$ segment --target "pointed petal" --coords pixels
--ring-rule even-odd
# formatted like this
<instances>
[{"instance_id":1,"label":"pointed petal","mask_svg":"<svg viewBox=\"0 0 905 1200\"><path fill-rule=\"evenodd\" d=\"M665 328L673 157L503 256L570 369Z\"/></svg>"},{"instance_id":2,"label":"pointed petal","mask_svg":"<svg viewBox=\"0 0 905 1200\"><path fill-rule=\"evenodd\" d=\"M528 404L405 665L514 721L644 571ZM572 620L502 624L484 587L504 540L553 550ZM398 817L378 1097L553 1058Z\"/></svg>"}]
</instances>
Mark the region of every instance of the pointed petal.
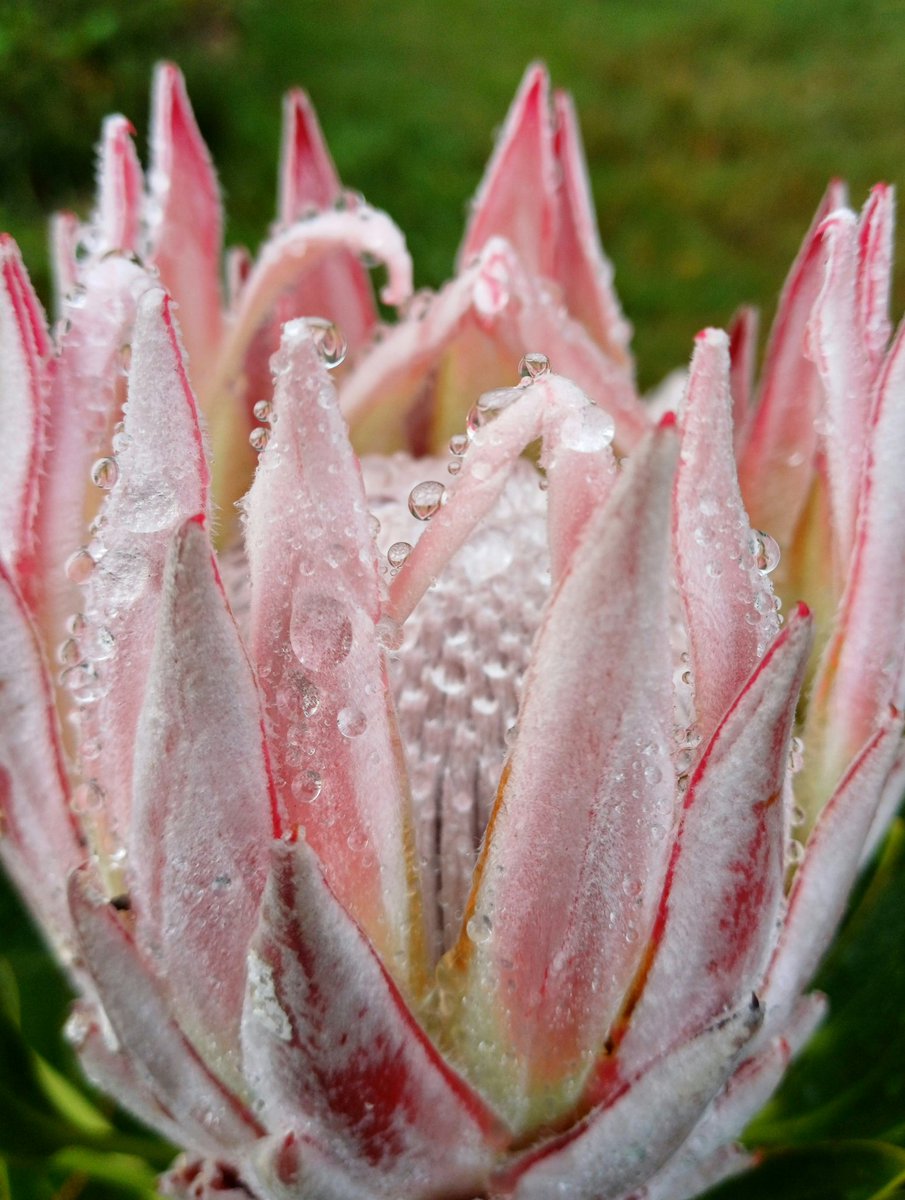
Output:
<instances>
[{"instance_id":1,"label":"pointed petal","mask_svg":"<svg viewBox=\"0 0 905 1200\"><path fill-rule=\"evenodd\" d=\"M154 79L150 141L151 162L148 175L150 260L159 270L162 283L179 306L181 328L197 387L208 371L219 339L221 324L220 256L222 248L222 216L218 184L210 156L199 131L187 96L183 76L175 66L166 62L157 68Z\"/></svg>"},{"instance_id":2,"label":"pointed petal","mask_svg":"<svg viewBox=\"0 0 905 1200\"><path fill-rule=\"evenodd\" d=\"M511 243L531 273L552 276L557 222L556 177L548 75L544 65L534 64L527 69L508 114L481 183L472 203L472 214L457 260L457 270L467 265L473 257L481 252L492 237L504 237Z\"/></svg>"},{"instance_id":3,"label":"pointed petal","mask_svg":"<svg viewBox=\"0 0 905 1200\"><path fill-rule=\"evenodd\" d=\"M478 259L437 294L422 311L397 324L370 352L365 365L351 372L341 389L342 408L356 436L367 438L371 450L388 451L409 445L412 418L419 419L418 453L445 446L452 434L462 431L466 413L480 392L512 382L520 357L528 352L544 352L557 372L569 378L616 421L616 443L624 450L630 448L650 426L649 416L637 397L630 368L606 356L580 324L566 314L556 288L527 272L507 242L494 238L487 244Z\"/></svg>"},{"instance_id":4,"label":"pointed petal","mask_svg":"<svg viewBox=\"0 0 905 1200\"><path fill-rule=\"evenodd\" d=\"M72 694L82 705L82 733L103 742L95 778L107 795L106 808L113 821L113 838L122 847L130 818L135 733L152 649L166 559L173 535L184 521L206 510L208 471L194 399L187 380L180 341L169 297L156 288L143 296L135 324L122 448L116 453L117 479L101 511L101 525L90 551L96 562L85 583L84 612L108 646L102 655L86 654L84 687L77 680Z\"/></svg>"},{"instance_id":5,"label":"pointed petal","mask_svg":"<svg viewBox=\"0 0 905 1200\"><path fill-rule=\"evenodd\" d=\"M636 970L663 881L673 803L672 766L668 755L672 728L671 662L668 643L669 503L677 447L674 429L664 426L632 458L606 506L591 516L581 545L552 600L538 637L523 694L518 735L489 825L462 937L445 962L445 986L463 989L463 1001L453 1029L455 1054L468 1061L467 1071L518 1128L557 1114L573 1100L587 1073L587 1052L603 1043L626 984ZM510 1061L504 1073L495 1065L503 1054ZM477 1044L495 1048L476 1056Z\"/></svg>"},{"instance_id":6,"label":"pointed petal","mask_svg":"<svg viewBox=\"0 0 905 1200\"><path fill-rule=\"evenodd\" d=\"M150 949L162 975L167 978L181 1026L223 1048L231 1045L238 1030L245 987L245 960L266 875L266 847L274 832L275 814L258 696L252 673L224 595L201 518L185 524L174 541L166 568L153 655L137 730L133 810L128 843L138 944Z\"/></svg>"},{"instance_id":7,"label":"pointed petal","mask_svg":"<svg viewBox=\"0 0 905 1200\"><path fill-rule=\"evenodd\" d=\"M743 445L746 427L753 410L754 384L757 359L759 324L759 310L751 306L744 306L735 313L729 328L730 388L732 399L732 417L734 443L738 451Z\"/></svg>"},{"instance_id":8,"label":"pointed petal","mask_svg":"<svg viewBox=\"0 0 905 1200\"><path fill-rule=\"evenodd\" d=\"M52 216L50 224L50 253L54 298L54 308L57 313L61 310L64 298L75 288L77 282L78 268L76 258L76 248L79 239L81 224L75 214L65 211L56 213Z\"/></svg>"},{"instance_id":9,"label":"pointed petal","mask_svg":"<svg viewBox=\"0 0 905 1200\"><path fill-rule=\"evenodd\" d=\"M130 122L123 116L115 115L104 120L99 160L97 209L95 219L99 252L119 251L132 252L137 250L142 195L144 179L133 142L134 130Z\"/></svg>"},{"instance_id":10,"label":"pointed petal","mask_svg":"<svg viewBox=\"0 0 905 1200\"><path fill-rule=\"evenodd\" d=\"M732 441L729 342L724 332L708 329L697 336L688 384L680 417L681 455L676 479L674 517L678 575L692 651L695 711L704 739L709 737L779 629L770 579L758 570L748 521L739 490Z\"/></svg>"},{"instance_id":11,"label":"pointed petal","mask_svg":"<svg viewBox=\"0 0 905 1200\"><path fill-rule=\"evenodd\" d=\"M828 803L824 807L807 843L804 860L797 872L789 900L788 912L769 971L765 995L770 1023L781 1020L813 976L845 912L847 901L861 865L861 850L868 835L886 779L898 749L905 722L901 714L893 710L857 756Z\"/></svg>"},{"instance_id":12,"label":"pointed petal","mask_svg":"<svg viewBox=\"0 0 905 1200\"><path fill-rule=\"evenodd\" d=\"M559 211L553 276L562 285L567 308L612 359L627 362L631 327L624 317L613 286L613 267L603 252L597 229L590 183L576 115L571 98L562 91L554 94L554 109L557 123L554 144L555 156L561 172Z\"/></svg>"},{"instance_id":13,"label":"pointed petal","mask_svg":"<svg viewBox=\"0 0 905 1200\"><path fill-rule=\"evenodd\" d=\"M336 169L325 142L312 104L306 93L294 88L284 97L282 142L279 178L279 195L278 218L282 224L288 225L306 215L310 206L320 211L331 205L340 193L341 185Z\"/></svg>"},{"instance_id":14,"label":"pointed petal","mask_svg":"<svg viewBox=\"0 0 905 1200\"><path fill-rule=\"evenodd\" d=\"M420 937L418 920L413 912L408 848L411 834L405 773L376 625L380 617L377 569L362 481L330 383L304 321L286 325L278 366L273 432L246 503L248 552L252 586L250 647L263 688L284 828L306 827L308 841L322 861L331 889L376 945L387 963L404 979L413 967L414 944Z\"/></svg>"},{"instance_id":15,"label":"pointed petal","mask_svg":"<svg viewBox=\"0 0 905 1200\"><path fill-rule=\"evenodd\" d=\"M25 606L6 568L0 563L0 852L8 869L61 952L70 928L64 881L69 872L85 858L68 804L69 788L59 742L59 734L51 689L37 639Z\"/></svg>"},{"instance_id":16,"label":"pointed petal","mask_svg":"<svg viewBox=\"0 0 905 1200\"><path fill-rule=\"evenodd\" d=\"M192 1045L187 1041L174 1020L168 996L139 952L115 908L94 898L86 872L76 872L70 877L69 900L82 952L106 1014L118 1040L145 1083L181 1127L181 1142L204 1153L231 1153L259 1136L263 1132L249 1111L206 1068Z\"/></svg>"},{"instance_id":17,"label":"pointed petal","mask_svg":"<svg viewBox=\"0 0 905 1200\"><path fill-rule=\"evenodd\" d=\"M767 531L784 546L788 545L811 486L817 439L814 423L821 406L821 390L815 367L805 355L805 331L814 301L823 283L824 247L819 228L826 215L845 204L845 189L835 180L825 195L785 283L769 339L756 411L740 459L739 474L743 497L754 526Z\"/></svg>"},{"instance_id":18,"label":"pointed petal","mask_svg":"<svg viewBox=\"0 0 905 1200\"><path fill-rule=\"evenodd\" d=\"M861 214L858 231L859 253L857 283L859 322L872 375L876 373L886 352L891 333L889 310L895 225L895 190L887 184L878 184L873 188Z\"/></svg>"},{"instance_id":19,"label":"pointed petal","mask_svg":"<svg viewBox=\"0 0 905 1200\"><path fill-rule=\"evenodd\" d=\"M759 985L773 942L783 898L785 816L782 801L792 723L810 644L811 624L806 608L799 606L752 676L712 738L690 782L652 939L642 968L616 1034L615 1059L604 1059L590 1095L605 1094L618 1080L632 1077L647 1062L716 1018Z\"/></svg>"},{"instance_id":20,"label":"pointed petal","mask_svg":"<svg viewBox=\"0 0 905 1200\"><path fill-rule=\"evenodd\" d=\"M905 454L905 324L898 333L879 378L861 492L861 503L856 539L846 588L833 634L823 656L810 704L807 754L800 784L809 791L802 801L812 816L852 757L872 735L890 703L905 708L905 695L900 695L905 645L905 568L900 515L905 507L905 475L900 468Z\"/></svg>"},{"instance_id":21,"label":"pointed petal","mask_svg":"<svg viewBox=\"0 0 905 1200\"><path fill-rule=\"evenodd\" d=\"M0 557L14 573L24 589L29 590L29 560L34 550L34 525L43 445L51 346L41 306L32 288L15 242L5 234L0 239L0 409L0 419L4 432L0 469L3 485L0 489Z\"/></svg>"},{"instance_id":22,"label":"pointed petal","mask_svg":"<svg viewBox=\"0 0 905 1200\"><path fill-rule=\"evenodd\" d=\"M321 1144L307 1132L289 1132L260 1141L243 1165L243 1179L260 1194L279 1200L298 1200L299 1196L315 1197L319 1200L393 1200L399 1193L383 1191L381 1178L372 1169L358 1172L366 1177L360 1181L353 1177L354 1164L339 1163L331 1148Z\"/></svg>"},{"instance_id":23,"label":"pointed petal","mask_svg":"<svg viewBox=\"0 0 905 1200\"><path fill-rule=\"evenodd\" d=\"M371 945L333 896L312 850L301 840L296 845L274 844L271 874L249 960L249 988L243 1030L243 1058L248 1076L259 1084L263 1115L269 1126L305 1128L311 1122L343 1160L378 1167L381 1179L395 1183L396 1194L427 1195L441 1189L476 1189L493 1153L487 1138L497 1133L495 1121L467 1085L450 1070L413 1018Z\"/></svg>"},{"instance_id":24,"label":"pointed petal","mask_svg":"<svg viewBox=\"0 0 905 1200\"><path fill-rule=\"evenodd\" d=\"M565 1145L541 1152L519 1179L513 1200L546 1200L561 1187L572 1200L598 1200L602 1196L619 1196L644 1183L683 1141L708 1103L725 1081L740 1050L757 1027L761 1015L756 1002L737 1009L656 1062L649 1070L632 1081L609 1106L593 1111L586 1120L567 1135Z\"/></svg>"},{"instance_id":25,"label":"pointed petal","mask_svg":"<svg viewBox=\"0 0 905 1200\"><path fill-rule=\"evenodd\" d=\"M827 218L818 231L825 247L826 264L823 285L815 300L807 331L807 352L814 363L823 385L825 437L837 570L844 571L851 552L857 515L858 493L864 462L866 434L870 427L871 372L864 345L857 304L856 277L858 270L858 229L856 215L844 209Z\"/></svg>"}]
</instances>

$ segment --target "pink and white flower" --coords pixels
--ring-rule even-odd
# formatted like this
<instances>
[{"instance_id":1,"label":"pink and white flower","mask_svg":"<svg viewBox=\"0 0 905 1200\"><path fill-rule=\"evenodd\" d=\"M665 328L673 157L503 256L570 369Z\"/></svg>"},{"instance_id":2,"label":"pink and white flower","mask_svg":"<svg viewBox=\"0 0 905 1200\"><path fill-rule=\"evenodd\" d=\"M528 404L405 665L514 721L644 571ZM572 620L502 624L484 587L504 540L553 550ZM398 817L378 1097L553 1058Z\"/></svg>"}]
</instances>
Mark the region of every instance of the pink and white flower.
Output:
<instances>
[{"instance_id":1,"label":"pink and white flower","mask_svg":"<svg viewBox=\"0 0 905 1200\"><path fill-rule=\"evenodd\" d=\"M123 117L105 123L96 211L87 225L58 217L54 243L61 318L51 335L11 239L0 246L4 493L0 497L0 789L4 860L81 993L69 1028L90 1077L187 1152L164 1186L193 1197L231 1189L265 1198L685 1197L746 1163L733 1143L822 1015L824 999L804 992L840 918L859 865L887 823L902 782L905 375L902 334L887 346L892 196L881 186L857 218L833 185L786 285L757 393L751 384L757 330L745 310L731 333L700 333L679 410L656 421L636 393L625 325L598 240L574 112L538 66L528 70L479 192L454 279L436 294L413 296L405 240L389 218L342 189L305 96L287 98L277 226L256 259L231 251L222 298L219 189L177 70L157 73L149 171L142 173ZM363 260L386 266L382 298L400 318L381 327Z\"/></svg>"}]
</instances>

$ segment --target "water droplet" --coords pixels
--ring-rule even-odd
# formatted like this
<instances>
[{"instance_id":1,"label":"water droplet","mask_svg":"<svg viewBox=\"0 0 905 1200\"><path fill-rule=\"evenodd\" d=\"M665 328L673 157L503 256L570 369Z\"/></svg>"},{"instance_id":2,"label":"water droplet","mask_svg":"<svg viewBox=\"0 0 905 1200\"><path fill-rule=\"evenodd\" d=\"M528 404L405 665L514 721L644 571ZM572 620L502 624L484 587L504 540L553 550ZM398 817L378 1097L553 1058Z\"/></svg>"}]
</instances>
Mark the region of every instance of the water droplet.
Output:
<instances>
[{"instance_id":1,"label":"water droplet","mask_svg":"<svg viewBox=\"0 0 905 1200\"><path fill-rule=\"evenodd\" d=\"M260 422L269 422L273 412L272 404L267 399L263 399L256 402L253 407L253 414L256 420Z\"/></svg>"},{"instance_id":2,"label":"water droplet","mask_svg":"<svg viewBox=\"0 0 905 1200\"><path fill-rule=\"evenodd\" d=\"M550 370L550 361L545 354L537 352L528 352L521 360L519 364L519 375L524 380L534 380L547 374Z\"/></svg>"},{"instance_id":3,"label":"water droplet","mask_svg":"<svg viewBox=\"0 0 905 1200\"><path fill-rule=\"evenodd\" d=\"M90 665L82 663L65 669L60 676L60 681L62 685L72 696L76 703L84 705L96 703L107 694L107 686Z\"/></svg>"},{"instance_id":4,"label":"water droplet","mask_svg":"<svg viewBox=\"0 0 905 1200\"><path fill-rule=\"evenodd\" d=\"M796 804L792 808L790 816L790 823L793 828L799 827L805 823L806 818L806 814L803 808Z\"/></svg>"},{"instance_id":5,"label":"water droplet","mask_svg":"<svg viewBox=\"0 0 905 1200\"><path fill-rule=\"evenodd\" d=\"M521 398L519 390L515 388L498 388L482 394L477 398L476 407L479 426L484 426L494 420L517 400Z\"/></svg>"},{"instance_id":6,"label":"water droplet","mask_svg":"<svg viewBox=\"0 0 905 1200\"><path fill-rule=\"evenodd\" d=\"M96 565L95 561L87 547L79 547L67 560L65 567L66 574L71 582L81 585L87 583Z\"/></svg>"},{"instance_id":7,"label":"water droplet","mask_svg":"<svg viewBox=\"0 0 905 1200\"><path fill-rule=\"evenodd\" d=\"M320 796L323 785L322 777L319 772L313 769L306 769L298 774L292 781L291 790L295 799L302 803L312 803Z\"/></svg>"},{"instance_id":8,"label":"water droplet","mask_svg":"<svg viewBox=\"0 0 905 1200\"><path fill-rule=\"evenodd\" d=\"M457 475L461 472L462 466L461 460L454 459L448 463L447 469L449 474L453 476Z\"/></svg>"},{"instance_id":9,"label":"water droplet","mask_svg":"<svg viewBox=\"0 0 905 1200\"><path fill-rule=\"evenodd\" d=\"M73 637L78 638L84 635L87 631L89 627L88 619L84 613L79 612L74 614L67 620L66 625L67 630Z\"/></svg>"},{"instance_id":10,"label":"water droplet","mask_svg":"<svg viewBox=\"0 0 905 1200\"><path fill-rule=\"evenodd\" d=\"M488 943L492 940L493 933L492 922L485 914L484 916L470 918L466 925L466 934L472 942L478 945L484 945Z\"/></svg>"},{"instance_id":11,"label":"water droplet","mask_svg":"<svg viewBox=\"0 0 905 1200\"><path fill-rule=\"evenodd\" d=\"M115 637L109 628L105 626L100 626L95 629L90 628L86 631L83 642L83 648L88 658L98 661L106 661L113 656L115 648Z\"/></svg>"},{"instance_id":12,"label":"water droplet","mask_svg":"<svg viewBox=\"0 0 905 1200\"><path fill-rule=\"evenodd\" d=\"M332 322L324 318L306 318L305 322L312 336L319 355L327 369L333 369L339 366L345 359L347 352L347 342L339 328Z\"/></svg>"},{"instance_id":13,"label":"water droplet","mask_svg":"<svg viewBox=\"0 0 905 1200\"><path fill-rule=\"evenodd\" d=\"M403 541L392 543L387 552L387 559L391 567L398 569L405 563L412 551L412 547L410 543Z\"/></svg>"},{"instance_id":14,"label":"water droplet","mask_svg":"<svg viewBox=\"0 0 905 1200\"><path fill-rule=\"evenodd\" d=\"M461 457L466 453L469 443L468 437L464 434L456 434L451 437L449 444L449 450L451 454L457 457Z\"/></svg>"},{"instance_id":15,"label":"water droplet","mask_svg":"<svg viewBox=\"0 0 905 1200\"><path fill-rule=\"evenodd\" d=\"M91 779L79 784L73 791L70 802L70 807L75 814L82 815L99 812L103 807L106 794L96 780Z\"/></svg>"},{"instance_id":16,"label":"water droplet","mask_svg":"<svg viewBox=\"0 0 905 1200\"><path fill-rule=\"evenodd\" d=\"M113 488L119 477L119 468L115 458L111 457L103 457L95 462L91 469L91 478L93 483L103 490L109 490Z\"/></svg>"},{"instance_id":17,"label":"water droplet","mask_svg":"<svg viewBox=\"0 0 905 1200\"><path fill-rule=\"evenodd\" d=\"M267 427L261 426L257 426L249 433L249 443L256 452L260 453L266 448L271 436L271 432Z\"/></svg>"},{"instance_id":18,"label":"water droplet","mask_svg":"<svg viewBox=\"0 0 905 1200\"><path fill-rule=\"evenodd\" d=\"M57 657L59 662L65 666L73 666L81 662L83 656L81 648L78 642L75 638L70 637L60 644L57 651Z\"/></svg>"},{"instance_id":19,"label":"water droplet","mask_svg":"<svg viewBox=\"0 0 905 1200\"><path fill-rule=\"evenodd\" d=\"M440 508L445 501L446 495L446 487L438 481L423 481L415 486L409 495L408 504L409 510L416 519L423 521L429 520Z\"/></svg>"},{"instance_id":20,"label":"water droplet","mask_svg":"<svg viewBox=\"0 0 905 1200\"><path fill-rule=\"evenodd\" d=\"M85 287L81 285L76 285L65 297L65 303L72 308L80 308L84 307L87 297L87 292Z\"/></svg>"},{"instance_id":21,"label":"water droplet","mask_svg":"<svg viewBox=\"0 0 905 1200\"><path fill-rule=\"evenodd\" d=\"M367 719L362 711L353 706L347 706L340 710L337 716L337 727L343 736L351 739L360 736L365 730L367 726Z\"/></svg>"},{"instance_id":22,"label":"water droplet","mask_svg":"<svg viewBox=\"0 0 905 1200\"><path fill-rule=\"evenodd\" d=\"M370 535L372 539L376 539L381 530L381 523L378 517L372 513L368 513L368 526Z\"/></svg>"},{"instance_id":23,"label":"water droplet","mask_svg":"<svg viewBox=\"0 0 905 1200\"><path fill-rule=\"evenodd\" d=\"M787 851L787 862L793 865L797 865L801 863L804 857L805 849L801 842L794 838L788 841L786 849Z\"/></svg>"},{"instance_id":24,"label":"water droplet","mask_svg":"<svg viewBox=\"0 0 905 1200\"><path fill-rule=\"evenodd\" d=\"M752 530L749 541L749 548L754 557L757 568L762 574L768 574L774 571L779 564L781 553L778 543L767 533L757 530Z\"/></svg>"},{"instance_id":25,"label":"water droplet","mask_svg":"<svg viewBox=\"0 0 905 1200\"><path fill-rule=\"evenodd\" d=\"M803 761L804 743L800 737L795 736L791 739L789 755L789 767L792 774L796 774L802 769Z\"/></svg>"},{"instance_id":26,"label":"water droplet","mask_svg":"<svg viewBox=\"0 0 905 1200\"><path fill-rule=\"evenodd\" d=\"M302 593L293 602L290 623L290 643L297 658L303 665L313 670L320 670L336 666L348 656L352 642L352 624L344 608L334 597L319 594L309 595Z\"/></svg>"}]
</instances>

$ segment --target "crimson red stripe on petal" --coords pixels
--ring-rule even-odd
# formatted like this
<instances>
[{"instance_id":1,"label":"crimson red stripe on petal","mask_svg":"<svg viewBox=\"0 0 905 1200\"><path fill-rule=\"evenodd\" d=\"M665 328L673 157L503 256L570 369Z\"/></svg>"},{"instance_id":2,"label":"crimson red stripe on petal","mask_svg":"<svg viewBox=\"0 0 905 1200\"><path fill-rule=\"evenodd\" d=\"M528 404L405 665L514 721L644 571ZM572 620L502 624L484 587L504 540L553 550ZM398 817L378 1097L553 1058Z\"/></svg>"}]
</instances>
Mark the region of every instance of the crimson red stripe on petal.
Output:
<instances>
[{"instance_id":1,"label":"crimson red stripe on petal","mask_svg":"<svg viewBox=\"0 0 905 1200\"><path fill-rule=\"evenodd\" d=\"M329 889L316 856L302 839L295 844L275 843L272 853L272 869L249 959L249 985L243 1028L243 1064L270 1127L314 1128L315 1134L361 1173L373 1169L381 1187L393 1187L397 1196L478 1191L501 1133L495 1120L469 1088L444 1062L414 1020L375 951Z\"/></svg>"},{"instance_id":2,"label":"crimson red stripe on petal","mask_svg":"<svg viewBox=\"0 0 905 1200\"><path fill-rule=\"evenodd\" d=\"M96 232L100 243L95 249L101 253L112 251L135 252L137 247L143 186L144 180L133 142L134 129L128 120L121 116L110 116L104 121L99 162Z\"/></svg>"},{"instance_id":3,"label":"crimson red stripe on petal","mask_svg":"<svg viewBox=\"0 0 905 1200\"><path fill-rule=\"evenodd\" d=\"M102 744L95 777L107 795L106 806L121 844L130 822L135 734L152 651L166 559L174 533L184 521L206 509L209 475L194 398L188 383L171 301L158 287L143 295L135 322L123 438L116 456L117 479L101 512L101 525L90 550L97 561L85 585L84 610L95 629L104 629L108 648L92 671L98 676L93 698L83 706L83 736L98 737Z\"/></svg>"},{"instance_id":4,"label":"crimson red stripe on petal","mask_svg":"<svg viewBox=\"0 0 905 1200\"><path fill-rule=\"evenodd\" d=\"M613 267L604 254L597 230L590 185L577 119L571 98L562 91L554 94L555 125L554 153L561 172L556 241L553 275L563 288L567 308L584 326L611 358L617 361L627 361L632 328L624 317L613 286Z\"/></svg>"},{"instance_id":5,"label":"crimson red stripe on petal","mask_svg":"<svg viewBox=\"0 0 905 1200\"><path fill-rule=\"evenodd\" d=\"M811 641L811 618L800 605L739 695L714 734L690 782L650 948L650 957L633 989L638 998L634 1008L624 1013L615 1048L615 1065L622 1080L633 1076L648 1062L669 1050L679 1037L692 1035L759 986L774 943L783 898L784 842L787 821L782 802L792 723ZM592 1102L611 1085L613 1060L605 1058L589 1093Z\"/></svg>"},{"instance_id":6,"label":"crimson red stripe on petal","mask_svg":"<svg viewBox=\"0 0 905 1200\"><path fill-rule=\"evenodd\" d=\"M696 717L704 738L709 737L749 676L761 654L779 628L770 581L759 572L751 543L751 531L739 490L733 448L728 337L719 330L706 330L698 335L681 412L681 454L676 479L673 518L679 583L691 645Z\"/></svg>"},{"instance_id":7,"label":"crimson red stripe on petal","mask_svg":"<svg viewBox=\"0 0 905 1200\"><path fill-rule=\"evenodd\" d=\"M51 347L41 306L32 288L15 242L7 235L0 235L0 403L0 418L4 432L0 473L3 483L0 493L0 557L15 573L20 587L30 592L29 561L34 549L34 523L37 501L50 369L48 361Z\"/></svg>"},{"instance_id":8,"label":"crimson red stripe on petal","mask_svg":"<svg viewBox=\"0 0 905 1200\"><path fill-rule=\"evenodd\" d=\"M222 248L222 211L215 171L192 112L181 71L166 62L157 68L154 78L150 140L151 160L148 175L149 196L147 218L151 248L148 260L160 270L160 279L180 308L180 320L197 387L210 366L221 331L220 257Z\"/></svg>"},{"instance_id":9,"label":"crimson red stripe on petal","mask_svg":"<svg viewBox=\"0 0 905 1200\"><path fill-rule=\"evenodd\" d=\"M846 203L845 188L835 180L827 190L785 283L770 334L755 413L739 459L739 476L744 500L754 525L771 533L784 547L788 546L812 484L817 438L814 422L821 408L821 390L815 367L805 354L805 331L813 305L823 281L825 248L818 228L828 214Z\"/></svg>"},{"instance_id":10,"label":"crimson red stripe on petal","mask_svg":"<svg viewBox=\"0 0 905 1200\"><path fill-rule=\"evenodd\" d=\"M69 879L69 902L81 949L105 1013L121 1045L154 1094L179 1125L181 1143L203 1153L231 1155L264 1132L246 1107L209 1071L174 1019L169 996L137 948L118 911L110 904L96 901L87 871L77 871Z\"/></svg>"},{"instance_id":11,"label":"crimson red stripe on petal","mask_svg":"<svg viewBox=\"0 0 905 1200\"><path fill-rule=\"evenodd\" d=\"M801 990L813 976L845 912L846 903L861 865L861 852L867 838L888 775L901 742L903 715L895 710L889 714L852 763L829 802L823 808L807 843L804 861L798 869L789 900L788 911L768 975L765 995L771 1028L774 1020L781 1022Z\"/></svg>"},{"instance_id":12,"label":"crimson red stripe on petal","mask_svg":"<svg viewBox=\"0 0 905 1200\"><path fill-rule=\"evenodd\" d=\"M246 505L246 538L251 576L250 646L264 693L283 819L287 828L306 827L308 840L321 859L332 890L374 942L398 979L406 979L414 968L421 931L408 856L411 834L407 783L377 628L380 612L376 556L360 472L328 377L304 321L287 324L277 365L274 424Z\"/></svg>"},{"instance_id":13,"label":"crimson red stripe on petal","mask_svg":"<svg viewBox=\"0 0 905 1200\"><path fill-rule=\"evenodd\" d=\"M548 73L542 65L534 64L527 69L510 109L479 188L472 202L472 214L457 260L459 270L481 251L492 237L506 237L531 273L553 277L557 227L557 187Z\"/></svg>"},{"instance_id":14,"label":"crimson red stripe on petal","mask_svg":"<svg viewBox=\"0 0 905 1200\"><path fill-rule=\"evenodd\" d=\"M623 1196L648 1180L686 1138L703 1111L729 1075L738 1053L757 1028L761 1017L759 1006L749 1003L733 1011L677 1047L636 1078L611 1103L595 1111L547 1149L530 1155L521 1173L517 1167L502 1181L511 1187L515 1177L514 1200L547 1200L560 1190L572 1200L587 1200Z\"/></svg>"},{"instance_id":15,"label":"crimson red stripe on petal","mask_svg":"<svg viewBox=\"0 0 905 1200\"><path fill-rule=\"evenodd\" d=\"M447 963L448 985L463 988L462 1006L453 1031L455 1053L511 1123L522 1129L561 1114L578 1094L588 1068L587 1053L602 1043L644 947L664 878L675 791L669 752L673 721L669 635L669 503L678 446L674 429L666 426L655 431L631 458L607 505L593 514L550 605L539 634L524 688L517 739L487 832L465 928ZM511 1064L503 1076L496 1063L505 1054Z\"/></svg>"},{"instance_id":16,"label":"crimson red stripe on petal","mask_svg":"<svg viewBox=\"0 0 905 1200\"><path fill-rule=\"evenodd\" d=\"M245 986L245 960L266 875L267 846L274 832L275 814L259 700L253 675L224 596L202 520L184 524L172 544L164 580L154 647L136 738L133 809L128 842L138 943L152 950L162 975L167 981L181 1025L228 1049L238 1031Z\"/></svg>"},{"instance_id":17,"label":"crimson red stripe on petal","mask_svg":"<svg viewBox=\"0 0 905 1200\"><path fill-rule=\"evenodd\" d=\"M736 450L740 450L744 443L748 422L753 412L754 384L758 346L759 310L751 306L744 306L735 313L729 328L730 388L732 397L733 437Z\"/></svg>"},{"instance_id":18,"label":"crimson red stripe on petal","mask_svg":"<svg viewBox=\"0 0 905 1200\"><path fill-rule=\"evenodd\" d=\"M68 805L69 787L60 748L58 724L49 680L30 616L7 568L0 562L0 831L0 853L5 864L64 958L71 961L70 922L64 882L69 872L85 858Z\"/></svg>"}]
</instances>

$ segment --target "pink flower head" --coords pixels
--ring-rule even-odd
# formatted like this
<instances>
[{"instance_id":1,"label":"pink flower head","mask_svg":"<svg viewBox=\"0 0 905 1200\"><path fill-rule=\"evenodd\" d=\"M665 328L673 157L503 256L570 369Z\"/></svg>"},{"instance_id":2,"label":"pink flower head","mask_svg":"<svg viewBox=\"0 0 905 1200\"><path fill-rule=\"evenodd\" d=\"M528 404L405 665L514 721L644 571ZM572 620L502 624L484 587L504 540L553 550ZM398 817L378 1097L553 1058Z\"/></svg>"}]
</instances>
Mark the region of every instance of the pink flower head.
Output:
<instances>
[{"instance_id":1,"label":"pink flower head","mask_svg":"<svg viewBox=\"0 0 905 1200\"><path fill-rule=\"evenodd\" d=\"M887 823L901 780L905 595L903 339L887 347L892 195L879 187L858 219L833 186L787 283L756 397L753 315L699 335L679 409L657 421L635 392L626 327L597 236L574 112L540 67L529 68L478 194L454 279L436 294L411 296L411 265L397 226L340 185L306 97L287 99L277 225L255 261L232 251L222 298L219 189L177 70L157 72L149 171L142 173L123 117L105 123L96 211L87 225L60 216L54 230L61 317L51 336L11 239L0 245L3 459L0 529L0 769L4 860L81 993L69 1029L90 1078L187 1152L162 1185L177 1194L342 1199L689 1197L746 1162L733 1143L822 1015L823 997L803 993L835 929L859 864ZM366 268L382 262L397 322L380 327Z\"/></svg>"}]
</instances>

